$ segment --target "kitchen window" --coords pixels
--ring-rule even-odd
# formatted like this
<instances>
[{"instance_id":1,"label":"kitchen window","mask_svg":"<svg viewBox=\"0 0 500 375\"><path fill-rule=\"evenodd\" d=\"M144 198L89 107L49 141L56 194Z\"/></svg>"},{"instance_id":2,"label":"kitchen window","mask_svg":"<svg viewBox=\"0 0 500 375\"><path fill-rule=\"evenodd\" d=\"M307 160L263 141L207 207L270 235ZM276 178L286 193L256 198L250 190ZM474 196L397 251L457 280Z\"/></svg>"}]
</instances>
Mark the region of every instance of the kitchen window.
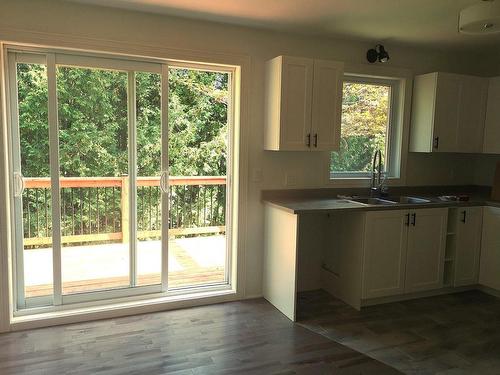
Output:
<instances>
[{"instance_id":1,"label":"kitchen window","mask_svg":"<svg viewBox=\"0 0 500 375\"><path fill-rule=\"evenodd\" d=\"M386 178L398 178L400 174L401 134L400 107L402 107L399 94L401 83L401 79L346 75L344 79L343 90L340 152L332 152L330 156L330 179L365 179L371 176L373 154L378 150L382 152L383 173Z\"/></svg>"}]
</instances>

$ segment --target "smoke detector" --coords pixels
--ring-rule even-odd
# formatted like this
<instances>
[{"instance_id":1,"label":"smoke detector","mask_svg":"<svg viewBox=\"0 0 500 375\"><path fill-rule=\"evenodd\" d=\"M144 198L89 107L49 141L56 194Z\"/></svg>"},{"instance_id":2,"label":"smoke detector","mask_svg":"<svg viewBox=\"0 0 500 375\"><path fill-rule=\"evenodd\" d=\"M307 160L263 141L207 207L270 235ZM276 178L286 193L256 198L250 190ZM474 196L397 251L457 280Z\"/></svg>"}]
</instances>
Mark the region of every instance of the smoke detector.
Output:
<instances>
[{"instance_id":1,"label":"smoke detector","mask_svg":"<svg viewBox=\"0 0 500 375\"><path fill-rule=\"evenodd\" d=\"M466 34L488 34L500 32L500 1L490 0L483 0L479 3L463 9L460 11L459 20L459 32Z\"/></svg>"}]
</instances>

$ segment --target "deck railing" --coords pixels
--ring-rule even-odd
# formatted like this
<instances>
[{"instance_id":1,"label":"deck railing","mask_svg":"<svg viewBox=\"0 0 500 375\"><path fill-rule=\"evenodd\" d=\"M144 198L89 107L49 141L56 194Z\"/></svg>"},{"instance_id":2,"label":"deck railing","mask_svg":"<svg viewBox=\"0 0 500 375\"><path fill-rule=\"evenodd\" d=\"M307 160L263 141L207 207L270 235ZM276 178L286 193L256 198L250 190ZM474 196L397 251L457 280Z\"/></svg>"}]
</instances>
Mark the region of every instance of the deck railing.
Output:
<instances>
[{"instance_id":1,"label":"deck railing","mask_svg":"<svg viewBox=\"0 0 500 375\"><path fill-rule=\"evenodd\" d=\"M60 178L61 198L61 234L63 243L78 243L119 241L126 242L130 241L129 226L129 177L64 177ZM226 176L171 176L169 180L169 236L185 236L225 232L226 192ZM27 248L49 245L52 241L51 197L50 178L24 178L23 208L24 244ZM161 194L159 177L137 177L137 238L142 239L155 239L160 237L161 221Z\"/></svg>"}]
</instances>

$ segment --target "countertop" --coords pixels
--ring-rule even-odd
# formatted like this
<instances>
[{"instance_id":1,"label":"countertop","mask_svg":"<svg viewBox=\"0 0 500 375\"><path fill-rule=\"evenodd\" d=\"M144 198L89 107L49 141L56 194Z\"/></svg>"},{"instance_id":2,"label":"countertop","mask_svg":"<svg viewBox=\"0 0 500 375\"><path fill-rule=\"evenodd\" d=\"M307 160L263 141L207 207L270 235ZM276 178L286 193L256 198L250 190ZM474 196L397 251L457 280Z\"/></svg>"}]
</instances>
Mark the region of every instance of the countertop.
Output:
<instances>
[{"instance_id":1,"label":"countertop","mask_svg":"<svg viewBox=\"0 0 500 375\"><path fill-rule=\"evenodd\" d=\"M468 201L444 201L437 198L442 195L451 195L448 188L443 194L414 194L407 190L403 194L399 193L396 195L404 195L427 199L431 202L414 204L408 203L401 203L382 205L365 204L351 201L343 198L336 198L336 195L327 197L321 197L311 193L309 197L306 189L296 196L289 194L284 194L281 197L278 192L263 197L263 201L274 206L294 214L302 214L323 213L349 211L371 211L407 209L425 208L452 207L487 206L500 207L500 202L491 200L490 195L482 191L470 192ZM343 195L348 195L343 189ZM393 194L388 197L383 199L390 199ZM329 193L334 195L334 190ZM366 195L359 194L359 196L368 196Z\"/></svg>"}]
</instances>

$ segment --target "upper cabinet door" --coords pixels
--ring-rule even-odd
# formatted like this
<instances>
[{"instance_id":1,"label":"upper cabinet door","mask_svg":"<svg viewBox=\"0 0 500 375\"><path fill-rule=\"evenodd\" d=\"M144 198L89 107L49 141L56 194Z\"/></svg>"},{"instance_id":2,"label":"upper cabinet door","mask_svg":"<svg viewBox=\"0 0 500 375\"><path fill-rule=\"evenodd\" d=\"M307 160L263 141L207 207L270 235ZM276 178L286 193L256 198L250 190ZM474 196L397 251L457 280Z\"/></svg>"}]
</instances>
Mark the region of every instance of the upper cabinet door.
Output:
<instances>
[{"instance_id":1,"label":"upper cabinet door","mask_svg":"<svg viewBox=\"0 0 500 375\"><path fill-rule=\"evenodd\" d=\"M338 150L340 143L340 125L342 89L343 63L288 56L279 56L267 62L266 66L265 93L265 135L264 146L265 150L304 151L311 151Z\"/></svg>"},{"instance_id":2,"label":"upper cabinet door","mask_svg":"<svg viewBox=\"0 0 500 375\"><path fill-rule=\"evenodd\" d=\"M454 286L460 286L476 284L478 280L480 247L481 241L482 215L482 207L470 207L458 210L458 222L456 226L456 246L455 263Z\"/></svg>"},{"instance_id":3,"label":"upper cabinet door","mask_svg":"<svg viewBox=\"0 0 500 375\"><path fill-rule=\"evenodd\" d=\"M405 288L406 292L415 292L436 289L442 287L443 282L444 257L446 242L446 236L448 208L434 208L432 209L421 209L411 212L410 223L410 228L408 232L408 241L406 267L406 279Z\"/></svg>"},{"instance_id":4,"label":"upper cabinet door","mask_svg":"<svg viewBox=\"0 0 500 375\"><path fill-rule=\"evenodd\" d=\"M442 73L438 73L435 101L435 112L433 137L431 141L433 152L457 152L457 136L461 88L462 90L460 77L455 75Z\"/></svg>"},{"instance_id":5,"label":"upper cabinet door","mask_svg":"<svg viewBox=\"0 0 500 375\"><path fill-rule=\"evenodd\" d=\"M281 97L281 131L280 142L283 150L303 150L309 148L311 133L311 115L313 72L313 60L304 58L288 57L283 57Z\"/></svg>"},{"instance_id":6,"label":"upper cabinet door","mask_svg":"<svg viewBox=\"0 0 500 375\"><path fill-rule=\"evenodd\" d=\"M486 78L468 76L462 76L461 85L462 83L459 110L459 116L457 136L458 148L459 152L470 153L481 153L483 149L483 138L488 87Z\"/></svg>"},{"instance_id":7,"label":"upper cabinet door","mask_svg":"<svg viewBox=\"0 0 500 375\"><path fill-rule=\"evenodd\" d=\"M312 103L312 126L311 130L312 142L312 147L317 150L326 151L338 151L340 147L341 115L342 107L342 81L344 64L338 62L322 60L314 60L313 94Z\"/></svg>"},{"instance_id":8,"label":"upper cabinet door","mask_svg":"<svg viewBox=\"0 0 500 375\"><path fill-rule=\"evenodd\" d=\"M268 61L266 68L266 94L265 98L266 118L265 149L272 150L283 150L288 151L309 150L311 143L311 114L313 67L313 60L305 58L280 56Z\"/></svg>"},{"instance_id":9,"label":"upper cabinet door","mask_svg":"<svg viewBox=\"0 0 500 375\"><path fill-rule=\"evenodd\" d=\"M440 72L438 73L431 73L415 77L414 83L411 122L410 152L453 152L478 153L482 152L484 125L487 95L487 82L485 78Z\"/></svg>"},{"instance_id":10,"label":"upper cabinet door","mask_svg":"<svg viewBox=\"0 0 500 375\"><path fill-rule=\"evenodd\" d=\"M484 136L483 153L500 154L500 77L489 78L485 124Z\"/></svg>"}]
</instances>

